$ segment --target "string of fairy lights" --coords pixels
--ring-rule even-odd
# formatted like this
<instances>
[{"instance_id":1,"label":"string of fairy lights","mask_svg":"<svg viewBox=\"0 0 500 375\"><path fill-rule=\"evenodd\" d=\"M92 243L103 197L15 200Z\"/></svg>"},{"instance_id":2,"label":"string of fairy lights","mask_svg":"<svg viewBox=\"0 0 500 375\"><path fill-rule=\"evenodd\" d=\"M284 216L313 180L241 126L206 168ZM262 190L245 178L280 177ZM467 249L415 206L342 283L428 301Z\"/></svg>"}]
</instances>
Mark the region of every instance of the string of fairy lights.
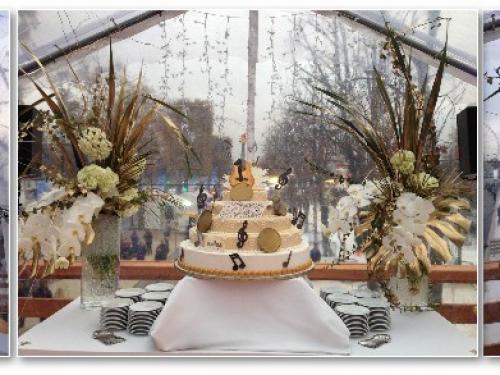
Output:
<instances>
[{"instance_id":1,"label":"string of fairy lights","mask_svg":"<svg viewBox=\"0 0 500 375\"><path fill-rule=\"evenodd\" d=\"M258 95L266 95L266 101L256 103L266 108L256 112L261 122L272 124L280 120L281 114L286 108L288 98L316 94L307 88L312 76L334 81L340 77L344 80L351 80L351 86L364 84L363 78L374 57L373 46L378 39L372 35L365 36L335 16L326 17L311 11L289 12L270 12L260 11L259 16L259 61L265 69L266 76L259 75L259 80L265 79L265 87L259 86ZM161 68L156 87L164 100L179 100L186 104L186 88L189 79L189 97L193 98L191 77L204 77L199 83L199 91L194 97L209 102L214 112L215 129L222 135L227 128L237 126L244 129L246 122L246 97L234 92L235 82L242 79L233 72L234 57L246 58L236 45L246 42L248 12L226 12L230 14L192 10L172 18L164 16L158 25L159 41L143 40L140 33L125 40L158 51L157 63ZM85 24L84 20L78 24L71 19L71 13L58 11L58 19L64 39L68 44L73 39L77 40L79 27ZM339 71L335 73L332 67L322 65L327 58L333 59ZM235 106L235 101L242 109L235 118L233 110L228 110L228 105ZM435 22L425 22L414 27L435 26ZM97 13L87 13L88 20L98 19ZM349 64L349 60L363 59L361 64Z\"/></svg>"}]
</instances>

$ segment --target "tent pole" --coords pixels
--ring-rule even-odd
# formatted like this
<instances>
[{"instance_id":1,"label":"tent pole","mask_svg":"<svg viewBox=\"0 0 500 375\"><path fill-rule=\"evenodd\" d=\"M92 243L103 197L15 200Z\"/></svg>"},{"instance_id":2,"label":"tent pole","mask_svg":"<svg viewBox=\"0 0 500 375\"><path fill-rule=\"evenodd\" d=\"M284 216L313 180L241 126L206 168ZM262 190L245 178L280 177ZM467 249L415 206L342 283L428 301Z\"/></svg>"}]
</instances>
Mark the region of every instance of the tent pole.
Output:
<instances>
[{"instance_id":1,"label":"tent pole","mask_svg":"<svg viewBox=\"0 0 500 375\"><path fill-rule=\"evenodd\" d=\"M248 87L247 110L247 154L246 158L251 161L255 161L256 144L255 141L255 108L256 86L256 67L258 60L258 10L250 10L249 15L248 51Z\"/></svg>"}]
</instances>

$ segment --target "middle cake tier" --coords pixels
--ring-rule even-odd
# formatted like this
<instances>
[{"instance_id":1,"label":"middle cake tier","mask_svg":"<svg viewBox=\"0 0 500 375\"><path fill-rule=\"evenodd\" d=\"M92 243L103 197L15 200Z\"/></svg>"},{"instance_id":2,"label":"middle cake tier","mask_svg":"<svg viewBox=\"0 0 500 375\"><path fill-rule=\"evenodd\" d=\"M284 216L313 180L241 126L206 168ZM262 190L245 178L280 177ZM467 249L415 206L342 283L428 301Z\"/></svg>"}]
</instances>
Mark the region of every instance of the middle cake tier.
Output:
<instances>
[{"instance_id":1,"label":"middle cake tier","mask_svg":"<svg viewBox=\"0 0 500 375\"><path fill-rule=\"evenodd\" d=\"M247 223L246 233L259 233L266 228L272 228L279 232L285 231L290 229L293 227L291 223L292 217L291 215L279 216L265 216L254 218L248 218L244 219L238 218L227 218L214 215L212 218L212 224L209 232L215 232L234 233L235 235L242 226L245 220Z\"/></svg>"},{"instance_id":2,"label":"middle cake tier","mask_svg":"<svg viewBox=\"0 0 500 375\"><path fill-rule=\"evenodd\" d=\"M208 232L200 234L200 246L220 248L221 250L238 249L237 245L238 239L237 230L233 232L224 231L224 232L211 230ZM299 245L302 241L302 234L300 230L292 226L288 223L289 227L285 230L278 230L281 238L281 248L291 247ZM260 231L256 231L252 232L248 231L248 238L247 240L239 251L252 251L259 250L257 241ZM198 236L196 228L190 228L190 238L193 243L197 242ZM238 224L241 228L241 219ZM250 226L250 221L248 218L249 228ZM264 225L263 229L266 228Z\"/></svg>"}]
</instances>

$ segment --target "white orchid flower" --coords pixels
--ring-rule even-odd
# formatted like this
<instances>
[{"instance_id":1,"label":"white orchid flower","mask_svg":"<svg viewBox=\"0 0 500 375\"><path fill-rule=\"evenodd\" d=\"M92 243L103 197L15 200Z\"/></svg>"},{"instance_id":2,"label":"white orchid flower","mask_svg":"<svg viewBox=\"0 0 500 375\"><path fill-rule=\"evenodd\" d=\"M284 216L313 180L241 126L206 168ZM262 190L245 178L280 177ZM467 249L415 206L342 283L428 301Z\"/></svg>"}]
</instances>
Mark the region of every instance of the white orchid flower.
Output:
<instances>
[{"instance_id":1,"label":"white orchid flower","mask_svg":"<svg viewBox=\"0 0 500 375\"><path fill-rule=\"evenodd\" d=\"M25 222L20 225L20 228L24 237L28 237L43 238L47 237L55 231L53 224L49 216L43 213L37 213L29 216Z\"/></svg>"},{"instance_id":2,"label":"white orchid flower","mask_svg":"<svg viewBox=\"0 0 500 375\"><path fill-rule=\"evenodd\" d=\"M33 241L29 238L19 238L18 245L19 252L24 260L28 261L32 261L34 252L33 249L34 244Z\"/></svg>"},{"instance_id":3,"label":"white orchid flower","mask_svg":"<svg viewBox=\"0 0 500 375\"><path fill-rule=\"evenodd\" d=\"M36 208L47 206L55 202L63 199L68 194L64 188L55 188L51 190L42 194L42 196L38 200L31 203L26 206L26 211L31 211Z\"/></svg>"},{"instance_id":4,"label":"white orchid flower","mask_svg":"<svg viewBox=\"0 0 500 375\"><path fill-rule=\"evenodd\" d=\"M57 238L52 235L45 238L41 241L40 242L40 249L41 255L44 260L49 261L53 260L56 258L57 250Z\"/></svg>"},{"instance_id":5,"label":"white orchid flower","mask_svg":"<svg viewBox=\"0 0 500 375\"><path fill-rule=\"evenodd\" d=\"M417 236L422 236L427 223L430 218L430 216L435 209L431 201L418 196L415 193L405 192L396 200L396 209L393 213L393 220L407 231Z\"/></svg>"},{"instance_id":6,"label":"white orchid flower","mask_svg":"<svg viewBox=\"0 0 500 375\"><path fill-rule=\"evenodd\" d=\"M61 244L58 249L57 252L60 257L80 256L81 254L81 244L79 240L74 236L71 235L63 237L60 240Z\"/></svg>"},{"instance_id":7,"label":"white orchid flower","mask_svg":"<svg viewBox=\"0 0 500 375\"><path fill-rule=\"evenodd\" d=\"M24 250L29 252L24 256L33 258L33 247L38 244L43 257L48 260L52 259L54 254L57 243L57 238L59 234L58 228L53 223L48 215L41 213L30 215L26 221L20 225L20 238L23 238L23 248L19 247L20 251ZM31 250L27 250L27 249L31 242Z\"/></svg>"},{"instance_id":8,"label":"white orchid flower","mask_svg":"<svg viewBox=\"0 0 500 375\"><path fill-rule=\"evenodd\" d=\"M415 256L413 251L413 247L420 245L422 242L422 240L401 226L397 226L392 229L391 233L386 236L382 239L382 243L384 247L395 250L397 252L402 254L406 262L410 263L414 260Z\"/></svg>"},{"instance_id":9,"label":"white orchid flower","mask_svg":"<svg viewBox=\"0 0 500 375\"><path fill-rule=\"evenodd\" d=\"M341 198L340 198L337 204L337 208L339 217L346 219L353 216L357 215L358 211L358 206L356 205L356 201L350 196L345 196Z\"/></svg>"},{"instance_id":10,"label":"white orchid flower","mask_svg":"<svg viewBox=\"0 0 500 375\"><path fill-rule=\"evenodd\" d=\"M352 230L351 226L354 221L354 216L344 215L336 208L332 208L330 213L329 222L329 228L333 234L339 232L343 234L348 233Z\"/></svg>"},{"instance_id":11,"label":"white orchid flower","mask_svg":"<svg viewBox=\"0 0 500 375\"><path fill-rule=\"evenodd\" d=\"M360 184L353 184L348 187L347 191L349 195L353 201L355 206L359 208L367 206L371 203L378 190L373 182L367 181L364 185Z\"/></svg>"},{"instance_id":12,"label":"white orchid flower","mask_svg":"<svg viewBox=\"0 0 500 375\"><path fill-rule=\"evenodd\" d=\"M63 225L60 236L63 237L73 237L80 241L81 242L85 241L87 233L83 224L70 222L63 224Z\"/></svg>"},{"instance_id":13,"label":"white orchid flower","mask_svg":"<svg viewBox=\"0 0 500 375\"><path fill-rule=\"evenodd\" d=\"M89 192L86 196L82 196L77 198L73 204L65 213L65 222L70 223L74 223L79 224L83 223L90 224L95 216L97 215L104 204L104 200L96 194Z\"/></svg>"}]
</instances>

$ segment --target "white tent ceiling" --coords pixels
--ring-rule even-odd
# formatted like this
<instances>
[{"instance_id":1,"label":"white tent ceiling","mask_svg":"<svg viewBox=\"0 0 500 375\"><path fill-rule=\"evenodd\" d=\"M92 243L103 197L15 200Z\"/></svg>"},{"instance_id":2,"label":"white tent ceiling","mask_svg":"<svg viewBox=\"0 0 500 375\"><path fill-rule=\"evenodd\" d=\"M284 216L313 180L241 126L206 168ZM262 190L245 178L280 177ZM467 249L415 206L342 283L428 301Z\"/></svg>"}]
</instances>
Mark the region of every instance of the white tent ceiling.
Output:
<instances>
[{"instance_id":1,"label":"white tent ceiling","mask_svg":"<svg viewBox=\"0 0 500 375\"><path fill-rule=\"evenodd\" d=\"M496 139L485 136L484 138L485 146L488 151L486 158L500 160L500 96L499 94L485 101L483 109L483 117L485 124L485 129L487 129L489 135L496 134ZM500 35L498 32L500 29L487 31L486 30L484 38L485 40L483 56L484 72L489 75L495 75L495 69L500 67ZM485 99L487 97L499 88L500 80L496 78L491 85L485 82L483 86L483 95ZM483 21L485 24L492 21L492 15L496 15L496 19L500 20L500 11L487 11L483 13Z\"/></svg>"}]
</instances>

